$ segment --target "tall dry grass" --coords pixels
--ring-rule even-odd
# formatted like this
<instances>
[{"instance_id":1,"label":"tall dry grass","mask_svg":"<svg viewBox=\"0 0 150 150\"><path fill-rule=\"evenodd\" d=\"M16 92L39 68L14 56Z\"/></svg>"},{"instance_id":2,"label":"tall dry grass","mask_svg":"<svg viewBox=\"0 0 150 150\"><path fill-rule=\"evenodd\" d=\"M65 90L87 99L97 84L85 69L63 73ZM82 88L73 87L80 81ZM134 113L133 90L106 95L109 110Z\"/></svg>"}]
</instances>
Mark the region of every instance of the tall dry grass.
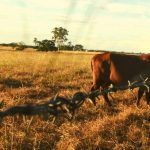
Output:
<instances>
[{"instance_id":1,"label":"tall dry grass","mask_svg":"<svg viewBox=\"0 0 150 150\"><path fill-rule=\"evenodd\" d=\"M57 118L54 124L50 120L46 120L36 115L31 122L31 117L18 116L10 117L6 117L0 124L0 149L57 149L66 149L70 150L77 149L113 149L118 150L127 149L140 149L145 150L150 149L150 107L146 105L144 96L139 107L136 107L134 98L130 92L126 91L122 91L112 94L113 98L112 102L113 104L113 108L109 108L104 102L102 96L95 107L87 102L76 112L75 120L69 121L62 117ZM25 103L35 103L45 101L56 94L57 92L66 97L70 97L77 91L84 91L88 92L92 83L92 78L90 66L90 60L93 54L59 53L24 52L6 51L0 51L0 100L4 102L0 109L4 110L9 107Z\"/></svg>"}]
</instances>

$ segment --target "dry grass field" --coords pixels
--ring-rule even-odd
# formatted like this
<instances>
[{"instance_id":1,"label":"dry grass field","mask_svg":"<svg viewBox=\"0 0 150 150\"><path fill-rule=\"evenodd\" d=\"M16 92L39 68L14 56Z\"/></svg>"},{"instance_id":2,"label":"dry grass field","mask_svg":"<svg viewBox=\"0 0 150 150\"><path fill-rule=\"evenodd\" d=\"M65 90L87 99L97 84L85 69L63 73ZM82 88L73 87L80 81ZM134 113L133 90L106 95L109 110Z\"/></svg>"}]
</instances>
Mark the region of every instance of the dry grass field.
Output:
<instances>
[{"instance_id":1,"label":"dry grass field","mask_svg":"<svg viewBox=\"0 0 150 150\"><path fill-rule=\"evenodd\" d=\"M38 116L34 116L30 125L31 116L21 116L5 117L0 123L0 149L14 149L21 150L23 149L28 150L32 149L37 150L46 150L50 149L63 150L98 149L103 150L146 150L150 149L150 107L146 105L145 98L143 96L140 106L136 108L134 96L128 91L119 91L112 94L113 98L111 101L113 104L113 108L109 108L105 102L104 103L102 96L97 102L97 106L95 107L87 101L81 108L77 110L75 120L69 121L63 116L58 117L53 124L50 120L46 120ZM0 101L5 102L0 107L1 111L13 106L28 103L37 103L49 100L53 96L57 93L65 97L71 97L75 92L80 91L89 92L92 82L92 77L90 65L90 60L93 54L73 53L65 53L47 52L49 53L27 51L21 52L0 50ZM136 93L137 90L133 91Z\"/></svg>"}]
</instances>

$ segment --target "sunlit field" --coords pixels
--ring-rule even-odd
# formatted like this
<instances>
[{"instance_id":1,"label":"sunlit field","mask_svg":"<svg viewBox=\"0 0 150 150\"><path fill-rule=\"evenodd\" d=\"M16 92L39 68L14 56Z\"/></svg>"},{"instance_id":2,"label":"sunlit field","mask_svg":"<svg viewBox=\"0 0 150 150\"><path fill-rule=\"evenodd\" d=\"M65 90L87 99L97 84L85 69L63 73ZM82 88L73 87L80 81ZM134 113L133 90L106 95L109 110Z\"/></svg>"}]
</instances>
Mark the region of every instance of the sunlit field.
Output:
<instances>
[{"instance_id":1,"label":"sunlit field","mask_svg":"<svg viewBox=\"0 0 150 150\"><path fill-rule=\"evenodd\" d=\"M113 107L109 108L101 96L97 103L96 107L87 101L83 105L83 106L76 111L75 118L70 121L63 116L59 116L53 124L51 119L47 120L39 116L34 116L31 123L31 116L12 116L4 118L0 123L0 149L30 149L40 150L55 149L61 150L88 149L105 149L123 150L121 149L130 150L137 149L146 150L150 149L150 107L146 104L144 96L142 99L139 107L136 106L136 101L133 95L128 91L119 91L112 94L113 99L110 97ZM92 75L90 61L94 54L86 53L72 53L50 52L18 51L10 51L2 50L0 53L0 101L3 102L0 106L1 111L14 106L29 103L41 103L47 101L58 93L60 95L66 97L72 97L74 93L78 91L89 92L92 84ZM134 90L136 95L137 89Z\"/></svg>"}]
</instances>

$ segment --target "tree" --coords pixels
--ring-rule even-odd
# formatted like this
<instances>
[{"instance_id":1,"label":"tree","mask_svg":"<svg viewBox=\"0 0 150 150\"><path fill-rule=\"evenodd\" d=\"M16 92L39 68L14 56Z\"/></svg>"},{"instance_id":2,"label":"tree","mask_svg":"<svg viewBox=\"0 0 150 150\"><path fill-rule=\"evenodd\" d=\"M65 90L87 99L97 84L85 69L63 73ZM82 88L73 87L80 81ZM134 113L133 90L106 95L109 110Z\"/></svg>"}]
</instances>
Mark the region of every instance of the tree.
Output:
<instances>
[{"instance_id":1,"label":"tree","mask_svg":"<svg viewBox=\"0 0 150 150\"><path fill-rule=\"evenodd\" d=\"M57 49L55 46L55 42L52 40L48 40L47 39L40 41L36 41L37 49L40 51L52 51Z\"/></svg>"},{"instance_id":2,"label":"tree","mask_svg":"<svg viewBox=\"0 0 150 150\"><path fill-rule=\"evenodd\" d=\"M71 42L68 42L67 44L60 47L62 50L73 50L73 46L74 47Z\"/></svg>"},{"instance_id":3,"label":"tree","mask_svg":"<svg viewBox=\"0 0 150 150\"><path fill-rule=\"evenodd\" d=\"M19 42L18 44L17 42L16 50L23 50L27 47L26 46L24 42Z\"/></svg>"},{"instance_id":4,"label":"tree","mask_svg":"<svg viewBox=\"0 0 150 150\"><path fill-rule=\"evenodd\" d=\"M76 50L83 51L84 49L82 45L80 44L76 44L73 49Z\"/></svg>"},{"instance_id":5,"label":"tree","mask_svg":"<svg viewBox=\"0 0 150 150\"><path fill-rule=\"evenodd\" d=\"M33 41L35 45L36 47L38 43L37 44L38 40L36 37L35 37Z\"/></svg>"},{"instance_id":6,"label":"tree","mask_svg":"<svg viewBox=\"0 0 150 150\"><path fill-rule=\"evenodd\" d=\"M59 51L61 46L62 47L64 45L64 41L65 42L68 40L66 36L68 35L68 31L64 28L61 27L57 28L59 27L55 27L52 32L53 33L53 37L52 38L55 42L57 45Z\"/></svg>"},{"instance_id":7,"label":"tree","mask_svg":"<svg viewBox=\"0 0 150 150\"><path fill-rule=\"evenodd\" d=\"M16 46L17 48L18 44L15 42L13 42L9 44L14 50Z\"/></svg>"}]
</instances>

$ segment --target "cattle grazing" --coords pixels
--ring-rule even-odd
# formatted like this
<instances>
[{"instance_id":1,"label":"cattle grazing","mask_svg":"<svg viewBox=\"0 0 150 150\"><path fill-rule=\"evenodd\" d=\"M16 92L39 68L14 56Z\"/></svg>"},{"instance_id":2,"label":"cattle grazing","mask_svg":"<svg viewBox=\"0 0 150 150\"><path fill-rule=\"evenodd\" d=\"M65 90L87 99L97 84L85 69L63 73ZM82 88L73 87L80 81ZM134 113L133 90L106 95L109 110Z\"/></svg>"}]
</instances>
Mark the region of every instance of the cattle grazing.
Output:
<instances>
[{"instance_id":1,"label":"cattle grazing","mask_svg":"<svg viewBox=\"0 0 150 150\"><path fill-rule=\"evenodd\" d=\"M146 54L140 55L132 55L120 54L107 52L102 54L97 54L93 57L91 61L91 65L93 76L93 84L91 90L91 91L96 90L100 88L104 89L108 88L110 84L112 84L118 86L124 85L128 84L128 81L135 82L133 81L139 82L143 79L150 77L150 55ZM150 92L143 87L140 87L138 93L138 98L137 105L139 104L140 100L144 93L145 91L146 95L147 103L149 103L150 101ZM110 107L111 105L111 104L108 98L108 94L106 93L103 94L104 98Z\"/></svg>"}]
</instances>

